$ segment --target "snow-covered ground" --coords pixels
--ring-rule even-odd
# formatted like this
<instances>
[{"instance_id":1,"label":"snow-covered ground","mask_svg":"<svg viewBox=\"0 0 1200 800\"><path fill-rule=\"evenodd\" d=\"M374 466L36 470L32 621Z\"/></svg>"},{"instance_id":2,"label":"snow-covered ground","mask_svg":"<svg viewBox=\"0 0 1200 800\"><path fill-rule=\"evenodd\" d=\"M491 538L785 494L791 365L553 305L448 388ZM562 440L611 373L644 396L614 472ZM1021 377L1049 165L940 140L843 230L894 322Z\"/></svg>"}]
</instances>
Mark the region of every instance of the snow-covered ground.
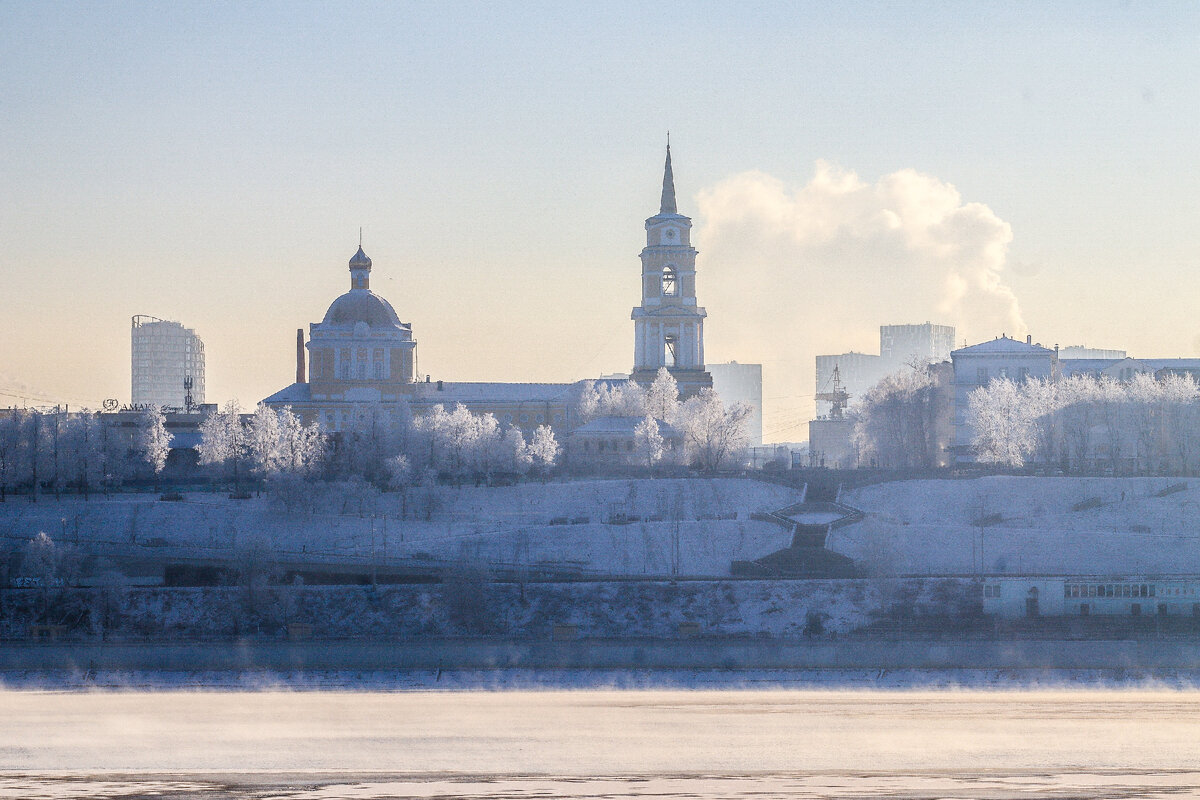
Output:
<instances>
[{"instance_id":1,"label":"snow-covered ground","mask_svg":"<svg viewBox=\"0 0 1200 800\"><path fill-rule=\"evenodd\" d=\"M436 509L427 520L400 519L400 496L386 493L376 499L373 513L347 513L335 502L326 502L317 514L288 513L267 496L234 502L222 494L188 494L184 502L161 502L156 495L94 496L90 499L41 497L36 504L20 497L0 505L0 532L11 544L45 531L55 540L78 544L90 551L190 554L222 553L254 543L263 544L284 557L427 558L484 566L554 564L605 574L729 576L731 561L758 558L790 544L790 534L775 524L750 520L750 513L776 510L800 501L798 492L775 484L735 479L665 479L657 480L592 480L496 487L439 488Z\"/></svg>"},{"instance_id":2,"label":"snow-covered ground","mask_svg":"<svg viewBox=\"0 0 1200 800\"><path fill-rule=\"evenodd\" d=\"M1200 480L1157 478L1066 478L994 476L969 480L917 480L873 485L844 494L842 500L866 513L864 521L832 532L829 548L860 561L878 574L972 574L980 570L994 574L1033 573L1079 574L1200 574ZM1158 496L1162 490L1185 482L1188 489Z\"/></svg>"}]
</instances>

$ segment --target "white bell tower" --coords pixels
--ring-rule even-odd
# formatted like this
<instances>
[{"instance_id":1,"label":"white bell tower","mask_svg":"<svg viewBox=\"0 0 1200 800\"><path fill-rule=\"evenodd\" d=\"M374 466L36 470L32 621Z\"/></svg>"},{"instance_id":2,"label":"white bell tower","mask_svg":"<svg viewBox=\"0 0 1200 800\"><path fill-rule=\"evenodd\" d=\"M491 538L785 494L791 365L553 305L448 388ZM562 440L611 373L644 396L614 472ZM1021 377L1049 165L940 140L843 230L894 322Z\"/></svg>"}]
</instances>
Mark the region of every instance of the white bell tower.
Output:
<instances>
[{"instance_id":1,"label":"white bell tower","mask_svg":"<svg viewBox=\"0 0 1200 800\"><path fill-rule=\"evenodd\" d=\"M633 309L631 317L635 324L635 350L632 380L648 386L655 378L660 367L667 367L678 384L682 396L686 398L712 386L711 375L705 371L703 336L705 309L697 305L695 271L696 251L690 244L691 220L677 211L669 142L666 156L660 212L646 220L647 243L640 255L642 266L642 303Z\"/></svg>"}]
</instances>

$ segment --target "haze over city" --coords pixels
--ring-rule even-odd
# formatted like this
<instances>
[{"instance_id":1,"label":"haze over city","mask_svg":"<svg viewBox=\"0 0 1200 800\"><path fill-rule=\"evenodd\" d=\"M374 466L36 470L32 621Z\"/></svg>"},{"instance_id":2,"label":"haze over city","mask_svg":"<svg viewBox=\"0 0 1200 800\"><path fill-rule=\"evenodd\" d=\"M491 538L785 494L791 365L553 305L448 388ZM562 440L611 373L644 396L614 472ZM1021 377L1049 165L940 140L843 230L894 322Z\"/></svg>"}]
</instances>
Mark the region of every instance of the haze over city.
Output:
<instances>
[{"instance_id":1,"label":"haze over city","mask_svg":"<svg viewBox=\"0 0 1200 800\"><path fill-rule=\"evenodd\" d=\"M93 406L129 393L129 317L141 313L182 320L207 343L208 400L256 402L290 380L295 329L317 320L344 284L361 225L377 292L389 299L420 343L420 373L450 380L567 381L630 369L643 220L657 211L666 131L671 131L680 212L695 219L698 301L707 308L707 360L763 363L766 439L802 438L812 407L814 354L874 348L880 324L931 321L955 326L961 344L1001 334L1161 356L1200 355L1200 330L1192 306L1197 288L1197 150L1200 12L1191 4L923 5L397 5L159 4L9 4L0 10L0 148L5 195L0 201L5 357L0 364L0 405L60 402Z\"/></svg>"}]
</instances>

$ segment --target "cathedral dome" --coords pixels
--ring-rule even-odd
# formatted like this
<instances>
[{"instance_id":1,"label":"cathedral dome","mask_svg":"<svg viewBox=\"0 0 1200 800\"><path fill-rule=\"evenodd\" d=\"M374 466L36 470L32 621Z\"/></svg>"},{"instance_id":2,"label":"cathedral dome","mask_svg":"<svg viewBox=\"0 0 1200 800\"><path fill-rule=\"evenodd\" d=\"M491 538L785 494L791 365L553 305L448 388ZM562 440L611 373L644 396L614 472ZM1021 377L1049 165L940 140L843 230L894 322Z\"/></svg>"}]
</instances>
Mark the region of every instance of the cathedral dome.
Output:
<instances>
[{"instance_id":1,"label":"cathedral dome","mask_svg":"<svg viewBox=\"0 0 1200 800\"><path fill-rule=\"evenodd\" d=\"M372 261L364 252L360 244L356 253L349 262L350 268L361 267L371 268L372 264Z\"/></svg>"},{"instance_id":2,"label":"cathedral dome","mask_svg":"<svg viewBox=\"0 0 1200 800\"><path fill-rule=\"evenodd\" d=\"M331 304L323 320L323 324L350 325L363 322L373 327L401 326L401 322L393 308L386 300L370 291L363 289L354 289L340 296Z\"/></svg>"}]
</instances>

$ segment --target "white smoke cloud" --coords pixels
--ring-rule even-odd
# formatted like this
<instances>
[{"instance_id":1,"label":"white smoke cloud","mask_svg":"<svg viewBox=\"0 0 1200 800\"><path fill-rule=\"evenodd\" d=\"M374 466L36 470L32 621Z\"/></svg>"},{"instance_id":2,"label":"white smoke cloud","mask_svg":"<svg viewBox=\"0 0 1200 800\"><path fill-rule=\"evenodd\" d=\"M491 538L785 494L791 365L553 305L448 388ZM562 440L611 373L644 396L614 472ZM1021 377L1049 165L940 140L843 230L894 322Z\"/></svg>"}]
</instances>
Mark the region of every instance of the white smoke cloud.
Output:
<instances>
[{"instance_id":1,"label":"white smoke cloud","mask_svg":"<svg viewBox=\"0 0 1200 800\"><path fill-rule=\"evenodd\" d=\"M931 322L956 325L959 339L976 341L998 335L1023 336L1025 328L1017 299L1004 280L1007 250L1012 238L1011 227L983 203L965 202L954 185L911 169L900 170L869 184L853 172L825 162L817 162L815 175L807 185L792 189L773 176L755 171L732 176L699 193L700 298L711 314L705 337L710 360L763 361L767 372L765 394L790 396L785 408L812 412L811 396L815 354L851 351L877 352L879 324Z\"/></svg>"}]
</instances>

